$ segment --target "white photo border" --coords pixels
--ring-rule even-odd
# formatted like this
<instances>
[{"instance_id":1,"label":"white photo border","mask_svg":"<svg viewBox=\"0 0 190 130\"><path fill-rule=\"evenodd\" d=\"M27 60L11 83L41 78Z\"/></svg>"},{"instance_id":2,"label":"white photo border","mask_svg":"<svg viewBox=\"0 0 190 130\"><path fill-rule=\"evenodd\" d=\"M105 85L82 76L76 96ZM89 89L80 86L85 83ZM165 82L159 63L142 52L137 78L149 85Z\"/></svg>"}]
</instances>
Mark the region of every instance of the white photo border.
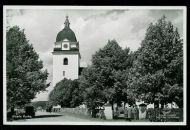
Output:
<instances>
[{"instance_id":1,"label":"white photo border","mask_svg":"<svg viewBox=\"0 0 190 130\"><path fill-rule=\"evenodd\" d=\"M165 125L182 126L187 125L187 119L186 115L187 109L187 68L186 64L187 64L186 58L187 54L186 48L187 50L187 7L185 6L12 6L4 5L3 8L3 124L6 125L127 125L125 126L130 125L128 126L135 125L148 125L152 126L157 125ZM183 112L183 122L68 122L18 122L8 122L7 119L7 106L6 99L7 101L6 95L7 91L6 90L6 19L6 10L9 9L59 9L78 9L83 10L92 9L96 10L107 9L107 10L120 9L143 10L141 9L148 10L146 9L159 10L157 9L164 10L162 9L172 10L176 9L183 10L183 37L182 35L183 41L183 105L184 103Z\"/></svg>"}]
</instances>

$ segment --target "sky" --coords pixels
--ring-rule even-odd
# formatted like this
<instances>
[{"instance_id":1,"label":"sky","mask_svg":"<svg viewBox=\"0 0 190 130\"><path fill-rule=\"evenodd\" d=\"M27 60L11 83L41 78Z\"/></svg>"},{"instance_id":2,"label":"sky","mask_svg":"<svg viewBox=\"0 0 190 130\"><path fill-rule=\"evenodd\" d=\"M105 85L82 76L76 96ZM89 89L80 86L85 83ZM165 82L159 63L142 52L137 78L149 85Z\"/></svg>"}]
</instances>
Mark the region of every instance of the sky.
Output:
<instances>
[{"instance_id":1,"label":"sky","mask_svg":"<svg viewBox=\"0 0 190 130\"><path fill-rule=\"evenodd\" d=\"M118 43L123 49L129 47L131 51L136 51L140 46L140 44L144 37L146 32L146 30L151 22L154 23L160 18L164 15L167 17L167 20L171 21L175 27L177 27L181 37L183 36L183 10L163 10L159 9L155 10L145 9L147 10L125 9L116 9L110 10L103 9L99 10L89 9L26 9L6 9L6 25L10 27L17 25L21 28L25 30L26 37L33 46L35 50L39 55L39 57L43 62L44 68L48 70L49 74L47 82L52 82L52 74L53 72L52 67L53 60L52 54L53 48L58 32L64 28L64 24L66 15L69 15L70 27L74 32L78 41L79 41L81 57L80 66L85 67L91 64L91 58L94 53L107 44L108 40L115 39ZM48 96L49 92L53 89L53 86L48 87L46 92L42 92L36 95L36 98L32 101L39 101L48 100Z\"/></svg>"}]
</instances>

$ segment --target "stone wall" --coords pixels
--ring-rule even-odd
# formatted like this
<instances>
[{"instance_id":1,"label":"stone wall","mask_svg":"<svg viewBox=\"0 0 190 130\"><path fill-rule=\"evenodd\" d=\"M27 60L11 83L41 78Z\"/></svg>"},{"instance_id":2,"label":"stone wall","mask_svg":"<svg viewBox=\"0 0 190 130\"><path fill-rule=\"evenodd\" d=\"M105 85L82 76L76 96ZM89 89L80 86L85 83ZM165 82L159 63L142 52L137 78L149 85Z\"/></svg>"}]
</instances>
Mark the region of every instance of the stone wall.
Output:
<instances>
[{"instance_id":1,"label":"stone wall","mask_svg":"<svg viewBox=\"0 0 190 130\"><path fill-rule=\"evenodd\" d=\"M90 115L90 113L87 108L61 108L61 112L71 113L76 114L88 116Z\"/></svg>"}]
</instances>

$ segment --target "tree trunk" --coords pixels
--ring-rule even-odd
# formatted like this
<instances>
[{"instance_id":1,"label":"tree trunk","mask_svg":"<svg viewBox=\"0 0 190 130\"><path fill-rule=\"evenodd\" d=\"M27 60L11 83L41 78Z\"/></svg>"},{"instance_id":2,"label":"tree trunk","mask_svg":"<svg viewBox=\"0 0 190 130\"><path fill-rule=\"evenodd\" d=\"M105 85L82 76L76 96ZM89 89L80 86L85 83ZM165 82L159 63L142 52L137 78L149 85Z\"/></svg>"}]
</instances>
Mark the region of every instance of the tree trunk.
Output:
<instances>
[{"instance_id":1,"label":"tree trunk","mask_svg":"<svg viewBox=\"0 0 190 130\"><path fill-rule=\"evenodd\" d=\"M165 108L164 107L164 103L161 103L161 109Z\"/></svg>"},{"instance_id":2,"label":"tree trunk","mask_svg":"<svg viewBox=\"0 0 190 130\"><path fill-rule=\"evenodd\" d=\"M7 118L10 118L12 121L13 117L14 113L15 115L14 106L12 106L11 109L10 115L8 116L11 116Z\"/></svg>"},{"instance_id":3,"label":"tree trunk","mask_svg":"<svg viewBox=\"0 0 190 130\"><path fill-rule=\"evenodd\" d=\"M114 115L114 111L113 102L111 102L112 110L112 114L113 120L115 118Z\"/></svg>"},{"instance_id":4,"label":"tree trunk","mask_svg":"<svg viewBox=\"0 0 190 130\"><path fill-rule=\"evenodd\" d=\"M14 107L11 107L11 113L13 116L14 112Z\"/></svg>"},{"instance_id":5,"label":"tree trunk","mask_svg":"<svg viewBox=\"0 0 190 130\"><path fill-rule=\"evenodd\" d=\"M114 110L113 106L113 102L108 102L111 104L112 108L112 110Z\"/></svg>"},{"instance_id":6,"label":"tree trunk","mask_svg":"<svg viewBox=\"0 0 190 130\"><path fill-rule=\"evenodd\" d=\"M154 103L154 108L159 108L159 103L160 102L156 101Z\"/></svg>"}]
</instances>

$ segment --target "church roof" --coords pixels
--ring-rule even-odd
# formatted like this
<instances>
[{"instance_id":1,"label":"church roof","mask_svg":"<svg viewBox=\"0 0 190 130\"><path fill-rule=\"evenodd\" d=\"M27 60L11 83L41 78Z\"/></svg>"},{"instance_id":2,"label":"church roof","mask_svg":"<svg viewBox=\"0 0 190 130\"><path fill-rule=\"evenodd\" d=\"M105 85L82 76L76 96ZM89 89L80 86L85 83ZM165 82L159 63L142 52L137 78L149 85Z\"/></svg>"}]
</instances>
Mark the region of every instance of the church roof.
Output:
<instances>
[{"instance_id":1,"label":"church roof","mask_svg":"<svg viewBox=\"0 0 190 130\"><path fill-rule=\"evenodd\" d=\"M56 38L56 42L63 41L61 40L67 39L71 42L77 42L77 40L74 32L71 30L69 25L70 25L68 18L68 16L66 16L66 19L64 25L65 23L65 25L64 29L63 29L58 33Z\"/></svg>"}]
</instances>

